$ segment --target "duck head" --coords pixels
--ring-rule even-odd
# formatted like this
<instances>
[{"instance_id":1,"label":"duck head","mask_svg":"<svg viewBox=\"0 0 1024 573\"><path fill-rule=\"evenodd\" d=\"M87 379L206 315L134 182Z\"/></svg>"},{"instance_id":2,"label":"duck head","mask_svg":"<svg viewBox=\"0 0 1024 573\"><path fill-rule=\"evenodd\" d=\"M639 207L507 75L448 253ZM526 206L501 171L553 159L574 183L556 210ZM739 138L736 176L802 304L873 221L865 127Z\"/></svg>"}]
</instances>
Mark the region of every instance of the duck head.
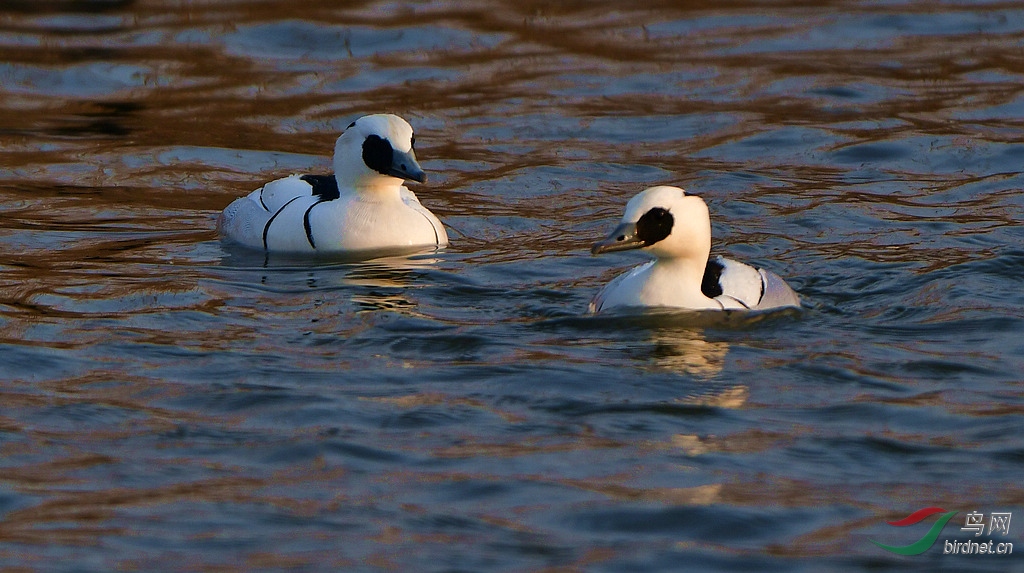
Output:
<instances>
[{"instance_id":1,"label":"duck head","mask_svg":"<svg viewBox=\"0 0 1024 573\"><path fill-rule=\"evenodd\" d=\"M408 181L426 182L426 175L416 160L413 148L414 140L412 126L400 117L391 113L363 116L351 124L337 140L334 153L334 168L339 185L357 187L392 186Z\"/></svg>"},{"instance_id":2,"label":"duck head","mask_svg":"<svg viewBox=\"0 0 1024 573\"><path fill-rule=\"evenodd\" d=\"M620 223L607 238L593 245L591 253L596 254L642 248L660 258L681 258L706 261L710 253L711 237L711 227L708 207L701 197L686 194L683 189L671 186L657 186L646 189L627 202L624 215Z\"/></svg>"}]
</instances>

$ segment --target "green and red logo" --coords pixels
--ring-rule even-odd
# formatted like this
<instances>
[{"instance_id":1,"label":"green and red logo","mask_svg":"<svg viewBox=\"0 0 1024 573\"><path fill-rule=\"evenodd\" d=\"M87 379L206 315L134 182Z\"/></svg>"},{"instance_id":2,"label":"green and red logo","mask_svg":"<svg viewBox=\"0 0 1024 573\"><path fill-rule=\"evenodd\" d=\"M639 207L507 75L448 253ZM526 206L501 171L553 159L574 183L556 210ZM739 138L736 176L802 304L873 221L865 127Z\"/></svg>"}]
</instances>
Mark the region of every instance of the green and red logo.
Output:
<instances>
[{"instance_id":1,"label":"green and red logo","mask_svg":"<svg viewBox=\"0 0 1024 573\"><path fill-rule=\"evenodd\" d=\"M918 555L923 553L933 546L946 523L955 515L957 511L946 512L943 508L935 507L928 507L916 511L901 520L885 522L892 526L903 527L917 524L931 516L939 513L943 514L922 538L911 544L903 546L896 546L888 545L872 540L870 541L885 550L901 555L907 556Z\"/></svg>"}]
</instances>

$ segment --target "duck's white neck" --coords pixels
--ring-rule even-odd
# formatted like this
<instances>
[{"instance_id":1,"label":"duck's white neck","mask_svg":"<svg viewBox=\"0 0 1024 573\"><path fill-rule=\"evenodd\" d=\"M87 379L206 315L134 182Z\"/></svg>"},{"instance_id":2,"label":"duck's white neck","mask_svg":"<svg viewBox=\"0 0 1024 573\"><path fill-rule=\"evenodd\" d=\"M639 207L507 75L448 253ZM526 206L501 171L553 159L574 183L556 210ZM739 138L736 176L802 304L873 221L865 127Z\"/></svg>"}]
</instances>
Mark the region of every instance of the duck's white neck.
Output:
<instances>
[{"instance_id":1,"label":"duck's white neck","mask_svg":"<svg viewBox=\"0 0 1024 573\"><path fill-rule=\"evenodd\" d=\"M403 186L403 182L399 179L387 177L384 177L362 182L354 186L358 190L365 193L377 194L398 197Z\"/></svg>"},{"instance_id":2,"label":"duck's white neck","mask_svg":"<svg viewBox=\"0 0 1024 573\"><path fill-rule=\"evenodd\" d=\"M361 197L381 201L401 201L401 192L404 182L400 179L392 177L379 176L377 177L366 177L359 180L346 182L338 181L339 189L349 189L353 191Z\"/></svg>"},{"instance_id":3,"label":"duck's white neck","mask_svg":"<svg viewBox=\"0 0 1024 573\"><path fill-rule=\"evenodd\" d=\"M654 266L654 270L659 273L671 274L675 277L677 281L682 281L688 288L692 287L699 291L700 287L706 267L707 259L680 258L678 257L659 257Z\"/></svg>"}]
</instances>

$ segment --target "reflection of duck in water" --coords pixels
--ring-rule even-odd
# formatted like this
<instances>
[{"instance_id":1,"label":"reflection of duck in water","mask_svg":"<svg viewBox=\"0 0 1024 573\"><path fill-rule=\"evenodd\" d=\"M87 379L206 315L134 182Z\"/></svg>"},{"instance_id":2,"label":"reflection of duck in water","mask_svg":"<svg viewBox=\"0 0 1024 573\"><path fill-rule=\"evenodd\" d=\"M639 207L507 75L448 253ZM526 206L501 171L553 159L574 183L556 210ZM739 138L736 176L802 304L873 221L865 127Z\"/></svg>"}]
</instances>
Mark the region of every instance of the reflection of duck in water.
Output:
<instances>
[{"instance_id":1,"label":"reflection of duck in water","mask_svg":"<svg viewBox=\"0 0 1024 573\"><path fill-rule=\"evenodd\" d=\"M702 327L681 327L671 324L660 324L650 334L649 358L652 363L650 370L683 374L692 379L692 383L681 385L682 394L672 401L684 405L731 409L744 407L749 397L749 386L738 383L729 376L720 376L726 365L726 359L730 349L730 343L724 340L709 340ZM676 320L682 315L675 313ZM666 314L665 319L672 318Z\"/></svg>"},{"instance_id":2,"label":"reflection of duck in water","mask_svg":"<svg viewBox=\"0 0 1024 573\"><path fill-rule=\"evenodd\" d=\"M396 256L376 259L370 261L353 265L343 281L344 285L353 289L352 301L365 311L382 310L394 311L413 316L421 316L417 309L417 303L406 294L407 289L414 285L421 287L430 282L427 273L439 260L431 257L400 257Z\"/></svg>"},{"instance_id":3,"label":"reflection of duck in water","mask_svg":"<svg viewBox=\"0 0 1024 573\"><path fill-rule=\"evenodd\" d=\"M724 341L709 341L699 329L658 328L651 333L650 342L654 344L651 350L651 358L658 370L682 373L704 380L710 380L719 374L725 366L725 360L729 350L729 343Z\"/></svg>"},{"instance_id":4,"label":"reflection of duck in water","mask_svg":"<svg viewBox=\"0 0 1024 573\"><path fill-rule=\"evenodd\" d=\"M422 182L427 178L415 158L412 126L397 115L366 115L352 123L336 142L333 161L334 175L295 175L273 181L230 204L221 215L217 225L222 233L239 244L273 253L377 253L383 251L411 251L447 246L448 240L444 226L402 183L406 180Z\"/></svg>"},{"instance_id":5,"label":"reflection of duck in water","mask_svg":"<svg viewBox=\"0 0 1024 573\"><path fill-rule=\"evenodd\" d=\"M437 264L440 259L429 254L383 256L364 261L352 261L345 257L327 260L305 261L242 249L226 248L219 273L229 282L270 292L280 301L288 297L300 297L313 296L317 307L328 298L333 301L348 300L355 305L355 310L395 310L417 315L418 302L413 295L414 291L436 284L439 279Z\"/></svg>"},{"instance_id":6,"label":"reflection of duck in water","mask_svg":"<svg viewBox=\"0 0 1024 573\"><path fill-rule=\"evenodd\" d=\"M633 249L644 249L658 258L613 279L590 303L590 312L597 312L616 307L671 307L695 310L728 310L737 309L760 310L800 306L800 298L777 274L722 257L710 258L711 228L708 207L700 197L688 195L679 187L657 186L645 190L629 201L620 225L604 240L595 244L592 250L594 254Z\"/></svg>"}]
</instances>

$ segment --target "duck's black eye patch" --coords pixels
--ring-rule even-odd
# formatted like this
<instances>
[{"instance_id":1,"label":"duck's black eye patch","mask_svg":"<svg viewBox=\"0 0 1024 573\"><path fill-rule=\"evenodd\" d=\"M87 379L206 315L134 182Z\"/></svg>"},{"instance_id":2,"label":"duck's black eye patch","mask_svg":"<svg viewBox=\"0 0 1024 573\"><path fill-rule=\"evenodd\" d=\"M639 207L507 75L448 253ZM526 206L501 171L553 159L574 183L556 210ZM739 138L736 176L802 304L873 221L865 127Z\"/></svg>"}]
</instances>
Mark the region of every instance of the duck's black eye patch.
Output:
<instances>
[{"instance_id":1,"label":"duck's black eye patch","mask_svg":"<svg viewBox=\"0 0 1024 573\"><path fill-rule=\"evenodd\" d=\"M368 135L364 141L362 155L364 163L371 169L383 174L388 175L391 171L393 159L393 149L389 141L377 135Z\"/></svg>"},{"instance_id":2,"label":"duck's black eye patch","mask_svg":"<svg viewBox=\"0 0 1024 573\"><path fill-rule=\"evenodd\" d=\"M646 212L636 223L636 236L643 242L644 246L650 246L668 237L671 232L674 221L672 214L668 210L659 207L655 207Z\"/></svg>"},{"instance_id":3,"label":"duck's black eye patch","mask_svg":"<svg viewBox=\"0 0 1024 573\"><path fill-rule=\"evenodd\" d=\"M410 146L413 147L415 146L415 136L411 136L411 141Z\"/></svg>"}]
</instances>

